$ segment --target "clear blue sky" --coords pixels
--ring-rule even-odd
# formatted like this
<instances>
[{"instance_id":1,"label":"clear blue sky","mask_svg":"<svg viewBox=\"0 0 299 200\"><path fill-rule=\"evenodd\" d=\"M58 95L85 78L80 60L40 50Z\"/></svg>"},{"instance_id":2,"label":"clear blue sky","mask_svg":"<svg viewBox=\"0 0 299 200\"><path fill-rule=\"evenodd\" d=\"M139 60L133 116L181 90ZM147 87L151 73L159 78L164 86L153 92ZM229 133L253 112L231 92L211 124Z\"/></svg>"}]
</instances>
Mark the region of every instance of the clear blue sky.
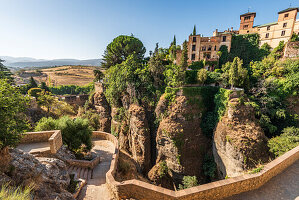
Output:
<instances>
[{"instance_id":1,"label":"clear blue sky","mask_svg":"<svg viewBox=\"0 0 299 200\"><path fill-rule=\"evenodd\" d=\"M276 21L278 16L276 12L289 7L291 2L293 7L299 7L299 0L194 0L0 0L0 56L6 56L29 57L50 59L59 58L75 58L80 59L101 58L107 44L113 40L113 38L121 34L129 35L132 33L142 41L148 51L154 49L156 41L159 45L167 48L175 33L178 43L182 43L192 31L194 24L196 25L197 31L205 36L210 36L215 29L223 30L230 27L239 28L239 15L245 13L250 6L250 11L257 12L255 24L261 24Z\"/></svg>"}]
</instances>

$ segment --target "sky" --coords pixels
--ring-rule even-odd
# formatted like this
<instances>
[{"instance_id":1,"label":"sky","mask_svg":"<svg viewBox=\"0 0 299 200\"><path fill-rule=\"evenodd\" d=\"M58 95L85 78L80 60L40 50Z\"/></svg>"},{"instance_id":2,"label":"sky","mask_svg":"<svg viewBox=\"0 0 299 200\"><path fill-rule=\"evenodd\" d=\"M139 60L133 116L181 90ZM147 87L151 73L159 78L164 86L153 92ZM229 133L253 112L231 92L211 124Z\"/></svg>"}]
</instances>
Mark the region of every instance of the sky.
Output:
<instances>
[{"instance_id":1,"label":"sky","mask_svg":"<svg viewBox=\"0 0 299 200\"><path fill-rule=\"evenodd\" d=\"M258 12L255 21L255 25L277 21L278 16L277 12L290 7L299 7L299 0L177 0L0 0L0 56L29 57L41 59L59 59L63 58L88 59L101 58L107 45L118 35L133 35L142 41L148 52L154 49L157 41L161 47L168 47L175 34L179 45L191 34L194 25L196 25L198 35L211 36L216 27L219 31L232 27L239 29L239 15L248 12Z\"/></svg>"}]
</instances>

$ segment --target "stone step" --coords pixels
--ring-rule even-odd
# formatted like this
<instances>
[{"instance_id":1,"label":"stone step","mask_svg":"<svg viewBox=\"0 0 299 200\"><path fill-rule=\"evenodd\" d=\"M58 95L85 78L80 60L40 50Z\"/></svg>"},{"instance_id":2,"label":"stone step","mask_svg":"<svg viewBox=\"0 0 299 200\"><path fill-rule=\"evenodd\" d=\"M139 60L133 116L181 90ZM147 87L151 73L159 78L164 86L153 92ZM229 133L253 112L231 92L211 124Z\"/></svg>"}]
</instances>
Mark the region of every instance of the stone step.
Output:
<instances>
[{"instance_id":1,"label":"stone step","mask_svg":"<svg viewBox=\"0 0 299 200\"><path fill-rule=\"evenodd\" d=\"M87 180L92 179L93 174L93 170L92 169L84 168L73 166L69 166L68 169L67 168L69 174L75 174L75 178L81 178Z\"/></svg>"}]
</instances>

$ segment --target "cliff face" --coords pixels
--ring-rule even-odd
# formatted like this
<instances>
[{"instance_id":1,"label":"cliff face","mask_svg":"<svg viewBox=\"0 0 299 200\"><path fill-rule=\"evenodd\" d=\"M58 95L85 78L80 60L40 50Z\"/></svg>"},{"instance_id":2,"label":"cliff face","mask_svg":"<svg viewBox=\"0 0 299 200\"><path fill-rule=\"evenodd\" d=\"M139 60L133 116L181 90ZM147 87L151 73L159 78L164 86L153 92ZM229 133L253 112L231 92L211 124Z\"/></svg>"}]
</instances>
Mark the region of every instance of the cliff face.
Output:
<instances>
[{"instance_id":1,"label":"cliff face","mask_svg":"<svg viewBox=\"0 0 299 200\"><path fill-rule=\"evenodd\" d=\"M233 98L229 101L226 114L221 119L218 124L214 133L213 152L218 169L220 177L224 178L225 176L232 177L237 176L243 173L247 169L255 167L258 163L268 161L269 157L267 144L267 140L260 126L257 122L254 116L254 110L248 103L244 103L238 98Z\"/></svg>"},{"instance_id":2,"label":"cliff face","mask_svg":"<svg viewBox=\"0 0 299 200\"><path fill-rule=\"evenodd\" d=\"M193 96L191 97L183 95L180 90L171 104L167 106L167 101L164 94L161 98L156 109L156 115L162 118L158 128L156 140L157 146L157 156L156 163L165 162L168 169L169 174L175 183L179 183L185 175L201 177L202 175L202 167L204 155L206 153L209 141L201 132L200 125L202 114L204 110L201 103L201 96Z\"/></svg>"},{"instance_id":3,"label":"cliff face","mask_svg":"<svg viewBox=\"0 0 299 200\"><path fill-rule=\"evenodd\" d=\"M93 97L93 105L95 108L100 117L99 124L100 122L100 131L110 132L111 124L111 109L107 100L104 94L102 89L96 92Z\"/></svg>"}]
</instances>

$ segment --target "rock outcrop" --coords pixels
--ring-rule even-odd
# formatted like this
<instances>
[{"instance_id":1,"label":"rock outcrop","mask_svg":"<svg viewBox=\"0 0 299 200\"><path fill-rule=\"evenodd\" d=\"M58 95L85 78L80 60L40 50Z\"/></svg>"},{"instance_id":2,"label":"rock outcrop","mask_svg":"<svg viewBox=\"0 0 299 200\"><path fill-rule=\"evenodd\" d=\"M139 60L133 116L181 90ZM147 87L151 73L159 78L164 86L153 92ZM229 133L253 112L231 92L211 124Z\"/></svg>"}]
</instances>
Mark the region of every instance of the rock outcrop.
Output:
<instances>
[{"instance_id":1,"label":"rock outcrop","mask_svg":"<svg viewBox=\"0 0 299 200\"><path fill-rule=\"evenodd\" d=\"M94 94L93 99L93 106L95 107L96 111L99 115L100 119L99 122L100 126L99 130L101 131L110 132L111 124L111 109L109 104L103 92L103 90L99 90Z\"/></svg>"},{"instance_id":2,"label":"rock outcrop","mask_svg":"<svg viewBox=\"0 0 299 200\"><path fill-rule=\"evenodd\" d=\"M202 114L206 108L203 108L201 103L202 99L200 95L190 96L184 96L181 90L175 97L174 102L168 103L164 96L162 96L156 110L156 115L162 117L157 133L156 141L157 145L157 154L156 165L161 162L166 162L169 173L175 184L180 183L184 175L202 177L202 169L204 154L206 153L209 141L202 133L200 126ZM151 172L151 176L154 177L154 176Z\"/></svg>"},{"instance_id":3,"label":"rock outcrop","mask_svg":"<svg viewBox=\"0 0 299 200\"><path fill-rule=\"evenodd\" d=\"M250 104L242 102L243 100L236 98L232 98L228 103L228 107L226 113L219 122L214 133L213 153L220 177L234 177L244 173L244 170L255 167L258 164L268 161L269 157L267 143L267 139L263 132L254 115L254 109Z\"/></svg>"},{"instance_id":4,"label":"rock outcrop","mask_svg":"<svg viewBox=\"0 0 299 200\"><path fill-rule=\"evenodd\" d=\"M10 182L9 183L14 185L33 186L33 191L34 199L61 200L70 200L74 199L71 193L69 193L66 189L70 182L70 179L64 162L60 160L53 158L36 158L30 154L24 153L17 149L11 149L10 152L11 159L6 168L1 170L0 175L1 179L4 178L6 183Z\"/></svg>"}]
</instances>

